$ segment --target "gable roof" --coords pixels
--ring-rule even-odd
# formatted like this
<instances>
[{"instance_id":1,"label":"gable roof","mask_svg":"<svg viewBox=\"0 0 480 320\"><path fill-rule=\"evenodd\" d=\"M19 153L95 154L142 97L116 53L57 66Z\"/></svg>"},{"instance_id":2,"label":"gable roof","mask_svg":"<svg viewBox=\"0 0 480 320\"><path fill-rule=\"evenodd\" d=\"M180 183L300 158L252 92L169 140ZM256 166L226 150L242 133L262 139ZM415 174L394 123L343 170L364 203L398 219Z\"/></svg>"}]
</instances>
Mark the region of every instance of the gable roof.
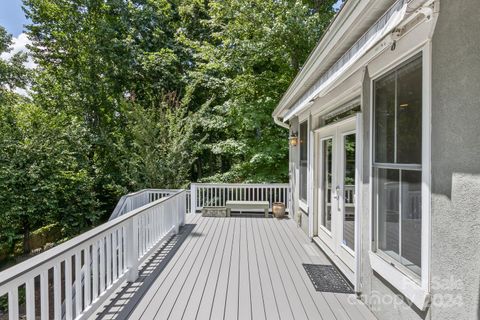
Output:
<instances>
[{"instance_id":1,"label":"gable roof","mask_svg":"<svg viewBox=\"0 0 480 320\"><path fill-rule=\"evenodd\" d=\"M278 124L302 98L308 95L308 91L328 72L330 73L332 68L342 57L367 31L379 18L383 16L391 6L405 0L356 0L348 0L342 7L315 48L311 53L301 70L283 96L273 113L273 116Z\"/></svg>"}]
</instances>

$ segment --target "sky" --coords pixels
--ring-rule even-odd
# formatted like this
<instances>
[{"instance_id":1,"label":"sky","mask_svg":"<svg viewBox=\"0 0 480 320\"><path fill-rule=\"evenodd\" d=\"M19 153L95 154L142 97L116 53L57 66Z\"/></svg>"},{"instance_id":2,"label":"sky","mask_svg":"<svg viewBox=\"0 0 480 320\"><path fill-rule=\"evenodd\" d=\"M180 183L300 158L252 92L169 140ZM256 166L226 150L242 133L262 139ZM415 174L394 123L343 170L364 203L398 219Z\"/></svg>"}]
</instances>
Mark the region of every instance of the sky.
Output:
<instances>
[{"instance_id":1,"label":"sky","mask_svg":"<svg viewBox=\"0 0 480 320\"><path fill-rule=\"evenodd\" d=\"M12 34L14 37L18 37L23 31L23 25L28 22L22 9L22 0L0 0L0 25L6 28L8 32Z\"/></svg>"},{"instance_id":2,"label":"sky","mask_svg":"<svg viewBox=\"0 0 480 320\"><path fill-rule=\"evenodd\" d=\"M26 45L31 43L24 32L24 24L27 24L28 22L22 9L22 0L0 0L0 25L4 27L13 37L13 41L12 50L9 52L5 52L0 55L0 59L8 59L17 52L21 51L28 52ZM25 65L28 68L32 69L37 67L30 56ZM28 90L20 88L16 88L15 91L22 95L29 96Z\"/></svg>"},{"instance_id":3,"label":"sky","mask_svg":"<svg viewBox=\"0 0 480 320\"><path fill-rule=\"evenodd\" d=\"M342 5L345 0L336 0L338 1L334 4L333 8L337 11L341 8ZM1 1L3 0L0 0Z\"/></svg>"}]
</instances>

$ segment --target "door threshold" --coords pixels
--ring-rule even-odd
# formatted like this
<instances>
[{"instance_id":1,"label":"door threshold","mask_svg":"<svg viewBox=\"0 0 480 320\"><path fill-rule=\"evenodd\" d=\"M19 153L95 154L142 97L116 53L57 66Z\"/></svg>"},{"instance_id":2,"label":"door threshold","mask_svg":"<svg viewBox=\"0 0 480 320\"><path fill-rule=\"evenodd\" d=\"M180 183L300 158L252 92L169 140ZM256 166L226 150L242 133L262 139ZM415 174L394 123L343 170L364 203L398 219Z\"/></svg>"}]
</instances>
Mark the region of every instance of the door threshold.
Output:
<instances>
[{"instance_id":1,"label":"door threshold","mask_svg":"<svg viewBox=\"0 0 480 320\"><path fill-rule=\"evenodd\" d=\"M312 237L314 243L318 246L331 262L331 263L337 267L350 283L354 288L355 280L355 275L354 270L352 270L336 255L334 253L326 244L326 243L321 240L322 239L317 236Z\"/></svg>"}]
</instances>

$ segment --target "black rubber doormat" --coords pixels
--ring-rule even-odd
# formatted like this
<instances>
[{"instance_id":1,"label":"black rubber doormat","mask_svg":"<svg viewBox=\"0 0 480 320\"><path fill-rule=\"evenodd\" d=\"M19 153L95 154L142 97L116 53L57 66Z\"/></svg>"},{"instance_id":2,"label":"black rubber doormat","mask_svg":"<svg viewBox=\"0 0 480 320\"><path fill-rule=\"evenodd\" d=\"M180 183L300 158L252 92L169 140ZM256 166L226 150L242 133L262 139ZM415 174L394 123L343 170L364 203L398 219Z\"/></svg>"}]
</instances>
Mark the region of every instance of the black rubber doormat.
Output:
<instances>
[{"instance_id":1,"label":"black rubber doormat","mask_svg":"<svg viewBox=\"0 0 480 320\"><path fill-rule=\"evenodd\" d=\"M330 265L302 264L305 269L314 286L316 291L322 292L345 293L354 293L353 289L351 286L343 276L334 266Z\"/></svg>"}]
</instances>

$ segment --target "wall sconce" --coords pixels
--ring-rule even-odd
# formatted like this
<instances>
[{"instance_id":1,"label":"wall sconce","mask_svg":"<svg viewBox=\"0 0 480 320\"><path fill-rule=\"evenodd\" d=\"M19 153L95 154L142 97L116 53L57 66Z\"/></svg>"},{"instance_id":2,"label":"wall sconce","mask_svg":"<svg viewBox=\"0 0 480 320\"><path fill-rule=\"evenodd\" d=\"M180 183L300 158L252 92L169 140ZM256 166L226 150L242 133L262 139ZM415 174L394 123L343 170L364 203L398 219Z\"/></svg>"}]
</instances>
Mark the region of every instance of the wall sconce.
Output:
<instances>
[{"instance_id":1,"label":"wall sconce","mask_svg":"<svg viewBox=\"0 0 480 320\"><path fill-rule=\"evenodd\" d=\"M298 142L298 137L296 132L292 132L289 138L289 144L294 147L297 146Z\"/></svg>"}]
</instances>

